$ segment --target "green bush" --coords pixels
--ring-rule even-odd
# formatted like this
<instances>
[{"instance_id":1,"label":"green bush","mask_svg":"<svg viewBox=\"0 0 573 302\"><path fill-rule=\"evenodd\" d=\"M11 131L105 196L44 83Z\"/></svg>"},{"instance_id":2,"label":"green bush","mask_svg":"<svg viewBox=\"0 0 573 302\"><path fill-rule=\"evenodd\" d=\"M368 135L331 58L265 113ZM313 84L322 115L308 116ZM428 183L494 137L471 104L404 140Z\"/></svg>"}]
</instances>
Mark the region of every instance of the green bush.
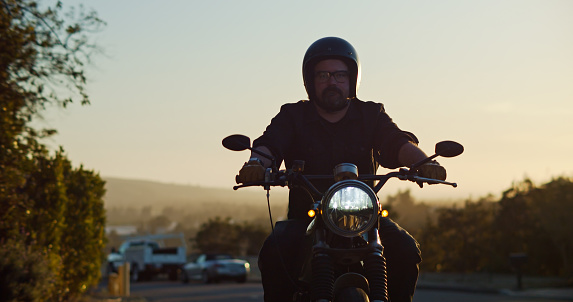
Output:
<instances>
[{"instance_id":1,"label":"green bush","mask_svg":"<svg viewBox=\"0 0 573 302\"><path fill-rule=\"evenodd\" d=\"M196 236L193 240L195 248L204 253L210 252L227 253L243 256L257 254L269 233L265 228L257 224L250 222L236 223L229 217L222 219L218 217L208 219L208 222L202 224Z\"/></svg>"},{"instance_id":2,"label":"green bush","mask_svg":"<svg viewBox=\"0 0 573 302\"><path fill-rule=\"evenodd\" d=\"M47 255L37 251L32 251L31 247L27 247L21 241L9 240L0 244L0 296L3 301L17 301L21 302L28 301L46 301L46 297L51 296L55 291L55 275L51 269Z\"/></svg>"},{"instance_id":3,"label":"green bush","mask_svg":"<svg viewBox=\"0 0 573 302\"><path fill-rule=\"evenodd\" d=\"M436 221L430 221L417 236L422 248L424 260L421 265L421 269L427 271L462 272L487 272L510 273L514 270L510 265L509 258L512 253L524 253L528 255L527 263L523 268L525 274L556 276L571 278L573 274L573 221L570 216L573 211L573 178L559 177L537 187L528 179L514 185L503 193L501 198L497 201L490 196L476 201L467 200L463 207L444 208L438 209Z\"/></svg>"},{"instance_id":4,"label":"green bush","mask_svg":"<svg viewBox=\"0 0 573 302\"><path fill-rule=\"evenodd\" d=\"M89 105L89 98L85 90L86 80L84 69L95 47L89 36L103 24L95 12L84 13L83 9L71 10L62 17L63 5L59 0L52 4L28 0L1 0L0 5L0 138L0 301L69 301L75 299L98 281L100 266L103 256L105 215L103 208L104 183L98 175L82 168L74 169L62 150L53 155L40 141L56 132L52 129L36 129L31 123L47 106L60 106L64 108L75 100Z\"/></svg>"}]
</instances>

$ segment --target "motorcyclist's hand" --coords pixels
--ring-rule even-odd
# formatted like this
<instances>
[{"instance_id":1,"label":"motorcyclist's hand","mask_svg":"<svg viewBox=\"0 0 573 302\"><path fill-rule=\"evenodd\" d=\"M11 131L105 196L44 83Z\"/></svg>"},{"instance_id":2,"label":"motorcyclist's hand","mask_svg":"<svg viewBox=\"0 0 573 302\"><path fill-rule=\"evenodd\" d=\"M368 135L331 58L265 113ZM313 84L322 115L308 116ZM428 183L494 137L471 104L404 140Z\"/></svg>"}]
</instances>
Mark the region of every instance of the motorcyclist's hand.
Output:
<instances>
[{"instance_id":1,"label":"motorcyclist's hand","mask_svg":"<svg viewBox=\"0 0 573 302\"><path fill-rule=\"evenodd\" d=\"M236 176L236 181L239 185L239 183L244 183L260 181L264 180L265 169L261 164L260 160L256 159L251 159L243 165L239 172L239 175Z\"/></svg>"},{"instance_id":2,"label":"motorcyclist's hand","mask_svg":"<svg viewBox=\"0 0 573 302\"><path fill-rule=\"evenodd\" d=\"M419 176L427 178L442 180L445 180L447 175L445 168L442 166L436 161L432 161L423 165L418 168L418 172Z\"/></svg>"}]
</instances>

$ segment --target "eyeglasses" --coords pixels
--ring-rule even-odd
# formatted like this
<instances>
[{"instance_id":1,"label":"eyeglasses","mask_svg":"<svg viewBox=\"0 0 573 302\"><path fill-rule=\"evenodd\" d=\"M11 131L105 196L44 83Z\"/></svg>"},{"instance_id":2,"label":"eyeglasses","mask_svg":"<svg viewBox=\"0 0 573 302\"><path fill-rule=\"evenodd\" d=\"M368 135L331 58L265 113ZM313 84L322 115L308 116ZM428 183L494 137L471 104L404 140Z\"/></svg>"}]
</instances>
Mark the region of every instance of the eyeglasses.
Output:
<instances>
[{"instance_id":1,"label":"eyeglasses","mask_svg":"<svg viewBox=\"0 0 573 302\"><path fill-rule=\"evenodd\" d=\"M332 72L324 71L320 71L315 73L315 78L317 82L322 83L327 82L332 76L337 82L342 83L348 81L348 71L338 71Z\"/></svg>"}]
</instances>

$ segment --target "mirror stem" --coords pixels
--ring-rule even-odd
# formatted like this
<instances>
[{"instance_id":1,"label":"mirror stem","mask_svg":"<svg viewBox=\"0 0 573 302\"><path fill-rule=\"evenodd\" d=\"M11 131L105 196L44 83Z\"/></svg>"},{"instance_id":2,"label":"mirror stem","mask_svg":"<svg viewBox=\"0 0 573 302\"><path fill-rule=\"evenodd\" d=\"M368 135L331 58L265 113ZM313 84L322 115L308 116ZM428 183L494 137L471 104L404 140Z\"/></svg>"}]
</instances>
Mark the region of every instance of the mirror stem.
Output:
<instances>
[{"instance_id":1,"label":"mirror stem","mask_svg":"<svg viewBox=\"0 0 573 302\"><path fill-rule=\"evenodd\" d=\"M422 160L414 164L410 167L411 170L421 166L422 165L428 162L429 162L438 156L438 154L435 154Z\"/></svg>"},{"instance_id":2,"label":"mirror stem","mask_svg":"<svg viewBox=\"0 0 573 302\"><path fill-rule=\"evenodd\" d=\"M253 148L248 148L251 152L255 153L264 157L270 160L271 160L271 168L273 172L277 172L278 170L278 168L276 166L276 160L274 157L263 152Z\"/></svg>"},{"instance_id":3,"label":"mirror stem","mask_svg":"<svg viewBox=\"0 0 573 302\"><path fill-rule=\"evenodd\" d=\"M275 162L275 158L274 157L267 154L258 150L252 148L248 148L251 152L255 153L264 157L270 160L274 163Z\"/></svg>"}]
</instances>

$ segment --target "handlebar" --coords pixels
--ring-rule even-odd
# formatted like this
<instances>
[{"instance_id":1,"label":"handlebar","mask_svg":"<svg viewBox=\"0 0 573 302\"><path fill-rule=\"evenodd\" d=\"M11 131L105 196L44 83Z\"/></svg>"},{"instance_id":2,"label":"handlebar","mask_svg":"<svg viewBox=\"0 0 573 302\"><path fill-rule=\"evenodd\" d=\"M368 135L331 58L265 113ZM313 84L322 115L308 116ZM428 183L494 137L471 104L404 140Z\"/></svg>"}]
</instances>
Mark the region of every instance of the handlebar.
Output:
<instances>
[{"instance_id":1,"label":"handlebar","mask_svg":"<svg viewBox=\"0 0 573 302\"><path fill-rule=\"evenodd\" d=\"M265 173L265 181L246 183L233 187L234 190L245 187L258 186L262 186L269 191L271 186L287 186L293 181L298 180L302 181L313 192L322 195L310 182L311 179L334 179L334 175L304 175L300 172L296 172L293 170L278 170L276 159L271 155L252 148L250 138L241 134L236 134L225 137L222 142L223 146L229 150L236 151L250 150L272 161L272 168L268 168ZM438 156L447 157L454 157L460 155L464 150L462 145L453 141L441 141L435 145L435 154L424 159L414 164L408 168L402 168L398 171L388 173L384 175L363 175L358 177L357 180L365 181L370 180L377 180L380 182L373 188L376 194L390 178L397 178L401 180L408 180L416 183L422 188L424 183L433 184L443 184L457 187L457 184L436 179L426 178L417 175L416 168L417 168Z\"/></svg>"},{"instance_id":2,"label":"handlebar","mask_svg":"<svg viewBox=\"0 0 573 302\"><path fill-rule=\"evenodd\" d=\"M334 175L304 175L301 173L290 170L283 170L275 172L268 168L265 174L265 181L253 182L246 183L232 187L235 190L246 187L261 186L268 190L272 187L281 186L281 187L288 186L290 183L298 180L302 182L311 190L318 195L323 195L312 184L310 180L320 179L321 180L334 180ZM401 180L409 181L417 183L422 188L424 183L431 184L440 184L449 185L453 187L457 187L457 183L454 183L436 179L422 177L418 176L412 169L403 168L398 171L390 172L383 175L369 174L358 176L357 180L364 181L377 180L380 182L374 187L374 191L377 193L388 180L392 178L397 178Z\"/></svg>"}]
</instances>

